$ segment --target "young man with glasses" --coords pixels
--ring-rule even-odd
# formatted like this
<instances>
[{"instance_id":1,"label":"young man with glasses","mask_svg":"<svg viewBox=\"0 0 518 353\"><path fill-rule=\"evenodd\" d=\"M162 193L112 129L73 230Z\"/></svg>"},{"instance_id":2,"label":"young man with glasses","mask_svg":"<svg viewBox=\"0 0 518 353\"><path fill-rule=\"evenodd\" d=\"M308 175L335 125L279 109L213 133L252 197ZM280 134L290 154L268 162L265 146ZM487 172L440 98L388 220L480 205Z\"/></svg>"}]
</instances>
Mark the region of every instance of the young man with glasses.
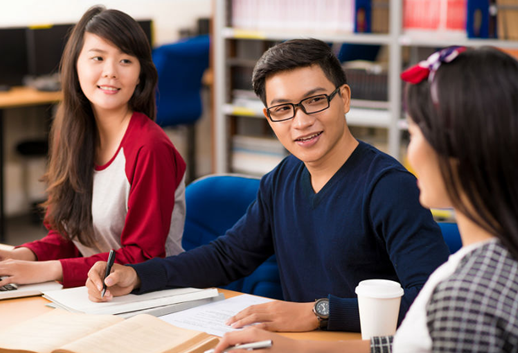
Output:
<instances>
[{"instance_id":1,"label":"young man with glasses","mask_svg":"<svg viewBox=\"0 0 518 353\"><path fill-rule=\"evenodd\" d=\"M265 105L264 114L279 140L291 154L262 179L257 198L243 218L223 236L208 245L166 259L153 259L142 264L114 267L115 271L105 280L109 288L103 299L100 294L106 263L98 263L91 269L87 283L91 300L102 301L134 291L141 293L172 287L206 287L224 285L249 274L266 259L276 253L285 300L249 307L228 321L235 328L254 323L259 327L274 331L307 331L319 328L332 330L359 331L359 316L355 288L362 279L383 278L400 282L405 290L400 311L400 321L432 271L446 260L449 254L440 232L429 211L420 207L415 178L393 158L354 138L348 129L345 117L350 105L350 90L340 64L327 44L315 39L289 40L269 49L256 64L253 76L254 90Z\"/></svg>"}]
</instances>

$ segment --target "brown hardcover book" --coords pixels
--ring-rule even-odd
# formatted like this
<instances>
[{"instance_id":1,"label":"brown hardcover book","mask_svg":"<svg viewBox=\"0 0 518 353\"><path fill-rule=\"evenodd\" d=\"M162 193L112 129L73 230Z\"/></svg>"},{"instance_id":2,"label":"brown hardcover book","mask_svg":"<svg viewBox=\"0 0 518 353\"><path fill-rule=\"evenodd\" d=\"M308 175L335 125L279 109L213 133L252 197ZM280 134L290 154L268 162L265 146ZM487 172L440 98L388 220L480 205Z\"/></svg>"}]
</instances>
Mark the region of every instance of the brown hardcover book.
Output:
<instances>
[{"instance_id":1,"label":"brown hardcover book","mask_svg":"<svg viewBox=\"0 0 518 353\"><path fill-rule=\"evenodd\" d=\"M72 313L57 309L21 323L0 332L0 352L19 353L115 353L123 352L128 353L201 353L215 346L219 342L217 338L202 332L175 327L156 317L145 314L138 315L126 320L117 316L109 315L93 315Z\"/></svg>"},{"instance_id":2,"label":"brown hardcover book","mask_svg":"<svg viewBox=\"0 0 518 353\"><path fill-rule=\"evenodd\" d=\"M497 0L497 13L498 35L499 39L510 40L518 40L518 5L516 0Z\"/></svg>"}]
</instances>

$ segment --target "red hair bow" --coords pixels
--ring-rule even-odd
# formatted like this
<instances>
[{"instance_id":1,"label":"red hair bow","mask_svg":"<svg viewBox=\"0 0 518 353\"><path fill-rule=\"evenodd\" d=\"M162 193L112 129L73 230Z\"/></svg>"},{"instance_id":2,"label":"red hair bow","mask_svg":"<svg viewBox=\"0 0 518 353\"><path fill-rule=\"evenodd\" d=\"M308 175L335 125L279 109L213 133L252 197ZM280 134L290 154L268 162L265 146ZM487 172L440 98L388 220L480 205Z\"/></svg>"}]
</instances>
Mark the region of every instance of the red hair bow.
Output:
<instances>
[{"instance_id":1,"label":"red hair bow","mask_svg":"<svg viewBox=\"0 0 518 353\"><path fill-rule=\"evenodd\" d=\"M442 63L448 63L454 60L458 55L466 50L466 47L452 46L439 51L429 56L427 60L422 61L406 70L401 75L401 79L406 82L416 84L427 78L432 83L435 73Z\"/></svg>"}]
</instances>

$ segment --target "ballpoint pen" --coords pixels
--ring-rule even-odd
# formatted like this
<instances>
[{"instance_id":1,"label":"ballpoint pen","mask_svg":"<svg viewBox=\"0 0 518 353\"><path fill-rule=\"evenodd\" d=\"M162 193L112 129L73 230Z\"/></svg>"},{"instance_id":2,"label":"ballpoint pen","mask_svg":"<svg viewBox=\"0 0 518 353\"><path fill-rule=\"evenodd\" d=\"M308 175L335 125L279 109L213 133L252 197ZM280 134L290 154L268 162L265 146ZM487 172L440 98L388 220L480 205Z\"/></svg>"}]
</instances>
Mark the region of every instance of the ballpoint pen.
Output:
<instances>
[{"instance_id":1,"label":"ballpoint pen","mask_svg":"<svg viewBox=\"0 0 518 353\"><path fill-rule=\"evenodd\" d=\"M101 294L101 298L104 298L105 293L107 289L107 287L104 281L109 275L111 271L111 269L114 263L115 257L115 252L112 248L110 251L107 263L107 265L104 278L103 281L103 288Z\"/></svg>"},{"instance_id":2,"label":"ballpoint pen","mask_svg":"<svg viewBox=\"0 0 518 353\"><path fill-rule=\"evenodd\" d=\"M230 347L224 350L223 352L229 352L235 350L242 349L252 351L250 350L269 348L273 345L272 340L264 340L266 341L261 341L244 344L241 344ZM211 349L204 352L205 353L213 353L215 349Z\"/></svg>"}]
</instances>

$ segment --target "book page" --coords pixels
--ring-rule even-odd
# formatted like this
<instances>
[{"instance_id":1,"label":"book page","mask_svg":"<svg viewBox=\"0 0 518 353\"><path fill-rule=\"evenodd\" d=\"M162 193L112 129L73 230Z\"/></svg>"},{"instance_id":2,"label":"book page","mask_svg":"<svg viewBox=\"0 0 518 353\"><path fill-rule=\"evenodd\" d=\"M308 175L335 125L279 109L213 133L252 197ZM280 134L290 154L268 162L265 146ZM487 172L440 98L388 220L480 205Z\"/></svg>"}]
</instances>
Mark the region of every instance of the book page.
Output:
<instances>
[{"instance_id":1,"label":"book page","mask_svg":"<svg viewBox=\"0 0 518 353\"><path fill-rule=\"evenodd\" d=\"M181 352L191 346L209 337L206 333L178 328L173 326L151 315L143 314L133 317L103 330L95 333L64 346L54 353L118 353L122 352L127 353L139 353L144 352L148 353Z\"/></svg>"},{"instance_id":2,"label":"book page","mask_svg":"<svg viewBox=\"0 0 518 353\"><path fill-rule=\"evenodd\" d=\"M0 351L18 351L22 350L32 352L45 353L49 353L63 345L122 321L123 319L115 316L107 315L88 315L71 313L57 309L56 310L46 313L29 320L20 323L0 333Z\"/></svg>"},{"instance_id":3,"label":"book page","mask_svg":"<svg viewBox=\"0 0 518 353\"><path fill-rule=\"evenodd\" d=\"M159 318L175 326L194 330L203 331L211 335L222 336L227 332L235 331L237 330L225 324L226 320L235 315L242 310L251 305L261 304L272 301L271 299L244 294L232 298L200 306L190 309L171 314L160 316Z\"/></svg>"}]
</instances>

